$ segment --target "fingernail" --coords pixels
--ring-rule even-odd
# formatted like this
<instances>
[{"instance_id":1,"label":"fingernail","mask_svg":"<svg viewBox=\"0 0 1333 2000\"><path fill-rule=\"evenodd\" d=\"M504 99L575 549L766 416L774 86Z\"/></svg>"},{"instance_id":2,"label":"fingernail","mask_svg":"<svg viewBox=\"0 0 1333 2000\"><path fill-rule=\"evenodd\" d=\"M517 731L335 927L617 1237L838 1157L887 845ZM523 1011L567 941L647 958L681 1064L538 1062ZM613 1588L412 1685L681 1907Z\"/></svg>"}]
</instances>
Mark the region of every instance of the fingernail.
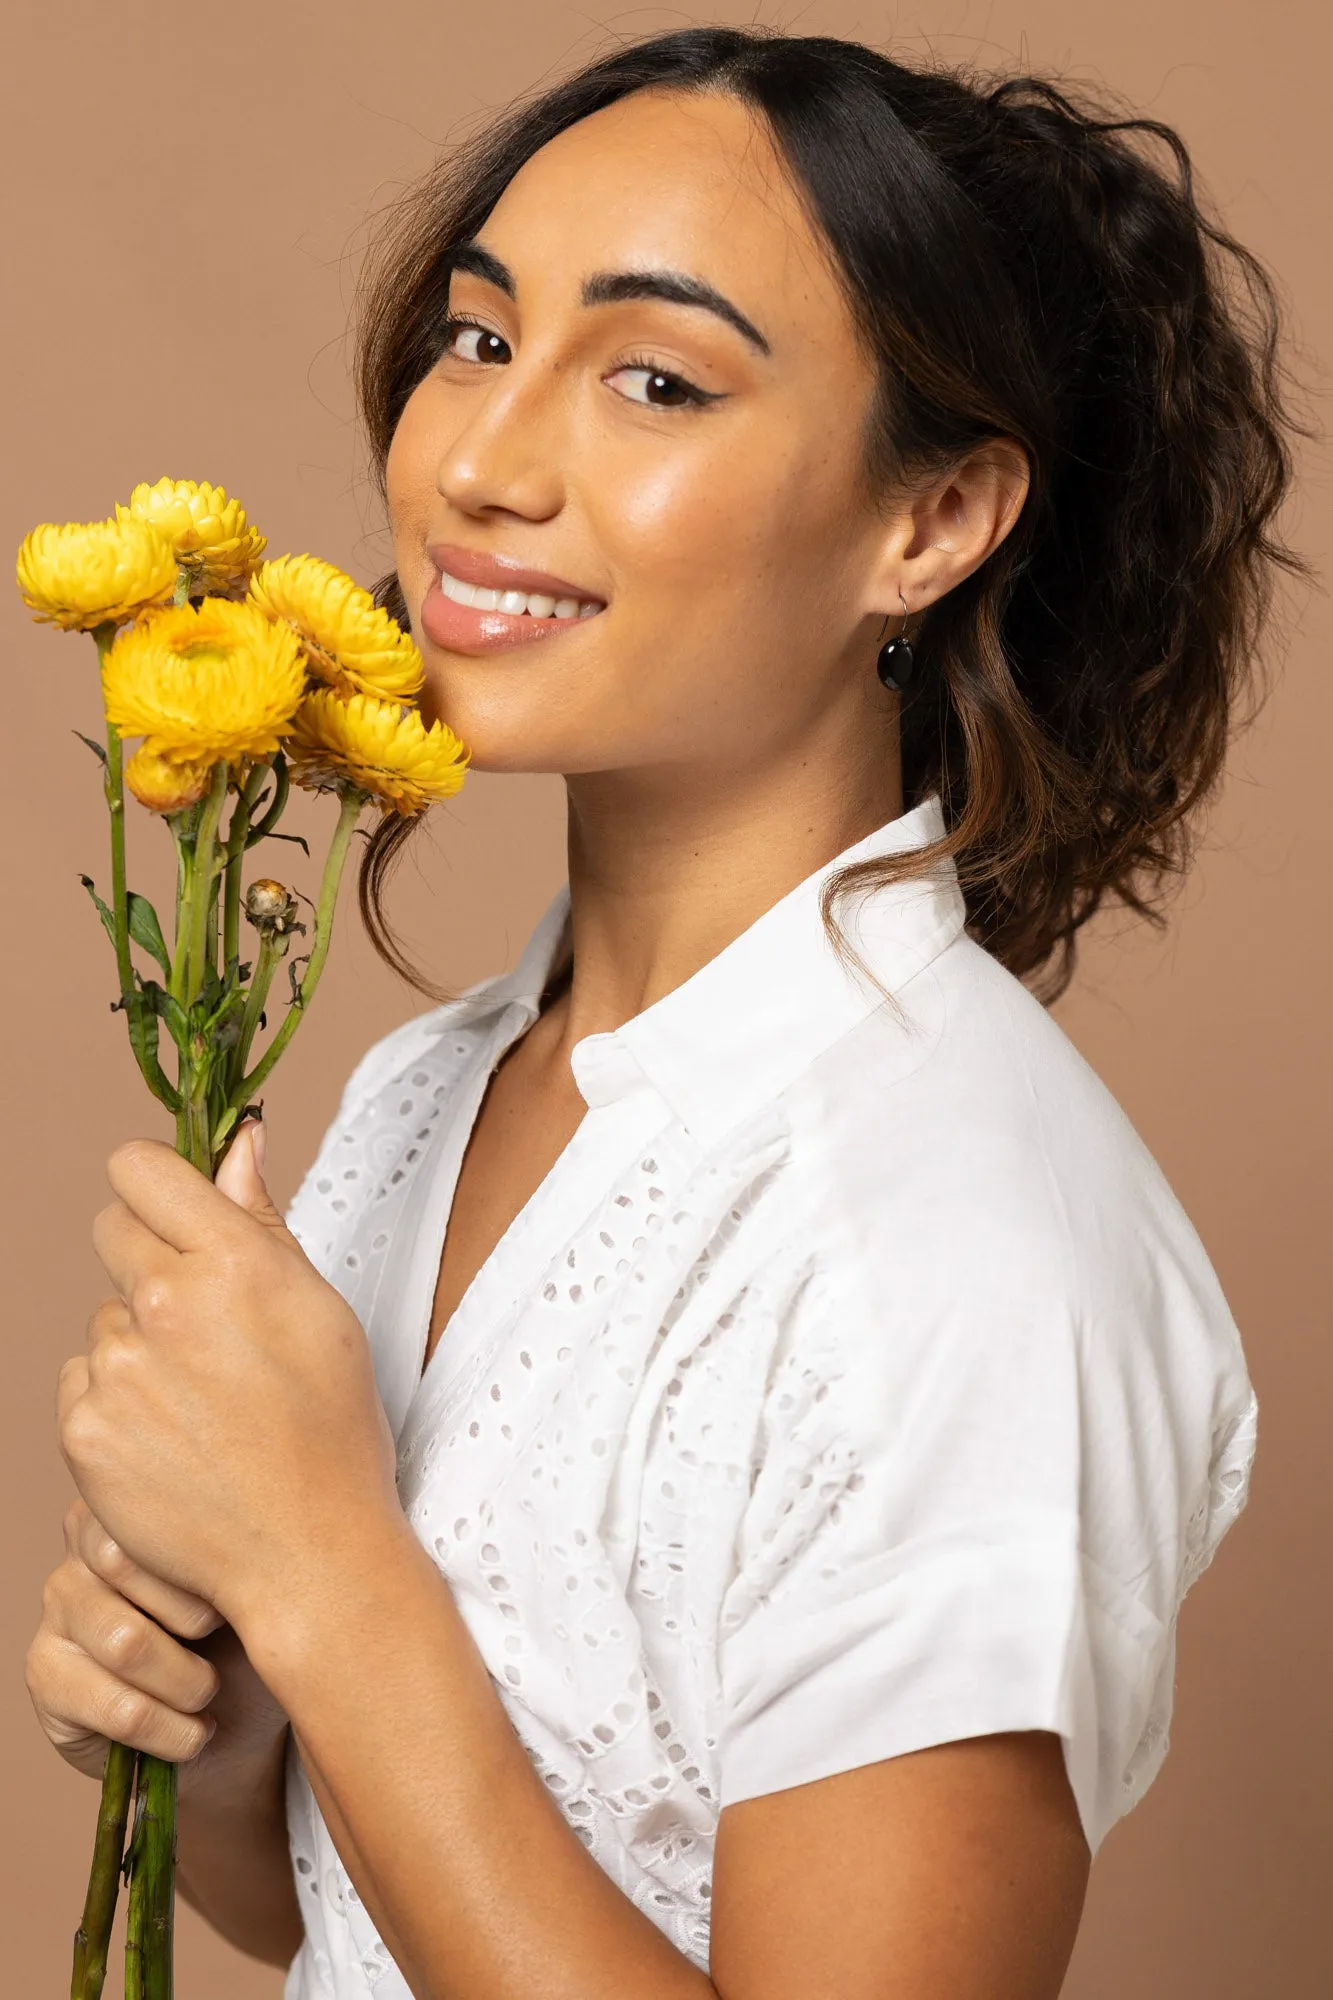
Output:
<instances>
[{"instance_id":1,"label":"fingernail","mask_svg":"<svg viewBox=\"0 0 1333 2000\"><path fill-rule=\"evenodd\" d=\"M264 1171L267 1148L267 1128L261 1117L251 1121L251 1137L252 1155L256 1171L262 1177Z\"/></svg>"}]
</instances>

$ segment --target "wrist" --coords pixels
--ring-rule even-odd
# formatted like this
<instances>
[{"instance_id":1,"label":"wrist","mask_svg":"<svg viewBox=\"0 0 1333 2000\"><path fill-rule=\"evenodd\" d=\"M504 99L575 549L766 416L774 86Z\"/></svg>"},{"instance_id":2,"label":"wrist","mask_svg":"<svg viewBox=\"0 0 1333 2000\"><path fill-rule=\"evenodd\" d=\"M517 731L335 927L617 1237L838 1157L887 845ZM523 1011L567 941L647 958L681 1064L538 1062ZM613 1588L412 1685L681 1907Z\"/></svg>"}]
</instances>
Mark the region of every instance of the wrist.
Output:
<instances>
[{"instance_id":1,"label":"wrist","mask_svg":"<svg viewBox=\"0 0 1333 2000\"><path fill-rule=\"evenodd\" d=\"M251 1570L230 1614L251 1664L289 1716L311 1666L327 1668L349 1640L375 1616L385 1588L424 1564L436 1573L400 1508L395 1504L361 1516L353 1523L324 1531L274 1572Z\"/></svg>"}]
</instances>

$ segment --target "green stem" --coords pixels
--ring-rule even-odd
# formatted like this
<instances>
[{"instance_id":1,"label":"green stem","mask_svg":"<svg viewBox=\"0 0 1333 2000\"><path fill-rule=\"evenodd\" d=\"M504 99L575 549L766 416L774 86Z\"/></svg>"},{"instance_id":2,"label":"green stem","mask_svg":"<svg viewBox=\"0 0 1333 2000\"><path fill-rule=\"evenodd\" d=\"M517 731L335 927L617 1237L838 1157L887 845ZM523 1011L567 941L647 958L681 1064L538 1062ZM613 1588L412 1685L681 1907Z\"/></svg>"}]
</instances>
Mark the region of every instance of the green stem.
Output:
<instances>
[{"instance_id":1,"label":"green stem","mask_svg":"<svg viewBox=\"0 0 1333 2000\"><path fill-rule=\"evenodd\" d=\"M168 989L173 999L184 1009L188 1009L189 948L193 922L195 881L194 844L183 823L173 820L172 825L178 855L178 881L176 927ZM184 1157L190 1157L189 1126L190 1067L186 1049L179 1049L177 1073L179 1102L176 1115L176 1151Z\"/></svg>"},{"instance_id":2,"label":"green stem","mask_svg":"<svg viewBox=\"0 0 1333 2000\"><path fill-rule=\"evenodd\" d=\"M224 974L233 960L239 958L239 935L242 861L247 845L253 807L269 774L268 764L258 764L252 770L237 798L228 829L226 844L222 969Z\"/></svg>"},{"instance_id":3,"label":"green stem","mask_svg":"<svg viewBox=\"0 0 1333 2000\"><path fill-rule=\"evenodd\" d=\"M290 784L287 762L280 750L275 756L270 767L275 789L273 797L259 820L255 822L248 832L245 845L251 847L270 834L277 825L287 802Z\"/></svg>"},{"instance_id":4,"label":"green stem","mask_svg":"<svg viewBox=\"0 0 1333 2000\"><path fill-rule=\"evenodd\" d=\"M234 1079L238 1080L244 1076L245 1065L266 1004L274 971L286 954L290 944L290 937L266 934L261 937L258 956L247 994L238 1040L233 1056Z\"/></svg>"},{"instance_id":5,"label":"green stem","mask_svg":"<svg viewBox=\"0 0 1333 2000\"><path fill-rule=\"evenodd\" d=\"M181 1149L194 1165L211 1178L211 1137L206 1072L201 1061L197 1067L185 1105L185 1146Z\"/></svg>"},{"instance_id":6,"label":"green stem","mask_svg":"<svg viewBox=\"0 0 1333 2000\"><path fill-rule=\"evenodd\" d=\"M125 1013L131 1050L149 1088L168 1108L176 1109L174 1093L158 1061L153 1026L136 981L130 945L126 867L126 838L122 740L115 726L107 721L104 787L109 816L111 860L111 908L120 1004ZM94 634L100 665L114 638L116 628L110 623L97 627Z\"/></svg>"},{"instance_id":7,"label":"green stem","mask_svg":"<svg viewBox=\"0 0 1333 2000\"><path fill-rule=\"evenodd\" d=\"M364 792L350 791L341 800L339 817L324 866L314 922L314 938L306 970L281 1025L254 1070L232 1092L231 1107L239 1111L262 1085L293 1037L318 985L330 944L338 890L353 830L368 797Z\"/></svg>"},{"instance_id":8,"label":"green stem","mask_svg":"<svg viewBox=\"0 0 1333 2000\"><path fill-rule=\"evenodd\" d=\"M173 824L178 857L177 923L169 979L169 992L182 1006L186 1005L186 984L188 969L190 935L193 919L194 887L195 874L193 841Z\"/></svg>"},{"instance_id":9,"label":"green stem","mask_svg":"<svg viewBox=\"0 0 1333 2000\"><path fill-rule=\"evenodd\" d=\"M110 825L112 891L110 904L114 928L114 943L121 1000L133 1022L132 1004L137 998L129 941L122 740L116 727L108 721L106 735L107 754L104 782ZM101 666L115 633L114 626L107 624L98 627L94 635Z\"/></svg>"},{"instance_id":10,"label":"green stem","mask_svg":"<svg viewBox=\"0 0 1333 2000\"><path fill-rule=\"evenodd\" d=\"M176 1831L177 1765L145 1755L140 1758L140 1781L146 1791L141 1840L131 1879L131 1901L137 1892L141 1912L142 1986L143 2000L173 2000L173 1937Z\"/></svg>"},{"instance_id":11,"label":"green stem","mask_svg":"<svg viewBox=\"0 0 1333 2000\"><path fill-rule=\"evenodd\" d=\"M144 1932L144 1899L138 1863L142 1850L146 1800L143 1765L145 1760L141 1755L136 1761L135 1784L135 1821L126 1860L126 1876L128 1887L124 1974L124 2000L144 2000L143 1952Z\"/></svg>"},{"instance_id":12,"label":"green stem","mask_svg":"<svg viewBox=\"0 0 1333 2000\"><path fill-rule=\"evenodd\" d=\"M206 968L214 962L210 945L210 920L215 910L214 881L217 863L216 838L228 784L228 767L224 761L214 768L212 788L203 804L194 843L192 911L188 945L186 984L189 1001L194 999L202 983Z\"/></svg>"},{"instance_id":13,"label":"green stem","mask_svg":"<svg viewBox=\"0 0 1333 2000\"><path fill-rule=\"evenodd\" d=\"M82 1920L75 1937L71 2000L100 2000L105 1978L120 1879L136 1753L126 1746L110 1744L104 1769L92 1864Z\"/></svg>"}]
</instances>

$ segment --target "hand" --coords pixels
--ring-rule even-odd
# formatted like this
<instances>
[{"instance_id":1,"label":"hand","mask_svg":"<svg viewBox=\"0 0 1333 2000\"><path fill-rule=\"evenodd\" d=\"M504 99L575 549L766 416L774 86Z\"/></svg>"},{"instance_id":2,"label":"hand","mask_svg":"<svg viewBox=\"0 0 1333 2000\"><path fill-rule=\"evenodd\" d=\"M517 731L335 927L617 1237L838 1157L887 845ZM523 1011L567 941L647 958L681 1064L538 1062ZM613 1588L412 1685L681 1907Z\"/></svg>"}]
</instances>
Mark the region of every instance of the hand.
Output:
<instances>
[{"instance_id":1,"label":"hand","mask_svg":"<svg viewBox=\"0 0 1333 2000\"><path fill-rule=\"evenodd\" d=\"M159 1141L133 1140L111 1154L107 1175L117 1197L94 1221L94 1244L118 1295L100 1305L89 1324L89 1352L64 1364L58 1398L61 1447L81 1495L132 1563L214 1607L245 1636L249 1609L279 1601L307 1571L309 1559L387 1526L409 1533L396 1499L394 1443L376 1390L364 1331L345 1301L315 1270L283 1223L264 1186L252 1123L241 1131L214 1184Z\"/></svg>"},{"instance_id":2,"label":"hand","mask_svg":"<svg viewBox=\"0 0 1333 2000\"><path fill-rule=\"evenodd\" d=\"M270 1754L286 1727L287 1716L255 1674L236 1635L212 1606L136 1566L107 1534L82 1500L74 1501L65 1516L66 1557L46 1580L41 1621L27 1656L27 1686L44 1733L69 1764L86 1775L100 1778L108 1743L113 1740L181 1765L179 1783L182 1799L205 1789L217 1770Z\"/></svg>"}]
</instances>

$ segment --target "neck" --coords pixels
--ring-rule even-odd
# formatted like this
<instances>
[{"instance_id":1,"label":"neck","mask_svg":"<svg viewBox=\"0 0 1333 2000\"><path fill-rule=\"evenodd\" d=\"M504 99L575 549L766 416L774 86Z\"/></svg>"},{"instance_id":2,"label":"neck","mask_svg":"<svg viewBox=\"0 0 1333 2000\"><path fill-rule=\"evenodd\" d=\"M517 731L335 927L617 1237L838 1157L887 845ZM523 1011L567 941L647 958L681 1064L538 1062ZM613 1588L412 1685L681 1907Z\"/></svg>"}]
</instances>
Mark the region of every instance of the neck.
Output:
<instances>
[{"instance_id":1,"label":"neck","mask_svg":"<svg viewBox=\"0 0 1333 2000\"><path fill-rule=\"evenodd\" d=\"M614 1030L690 977L806 877L904 810L897 742L887 758L882 737L851 769L835 773L811 759L782 770L732 775L721 783L716 773L681 770L580 774L567 778L568 840L573 976L552 1008L563 1054L586 1035Z\"/></svg>"}]
</instances>

